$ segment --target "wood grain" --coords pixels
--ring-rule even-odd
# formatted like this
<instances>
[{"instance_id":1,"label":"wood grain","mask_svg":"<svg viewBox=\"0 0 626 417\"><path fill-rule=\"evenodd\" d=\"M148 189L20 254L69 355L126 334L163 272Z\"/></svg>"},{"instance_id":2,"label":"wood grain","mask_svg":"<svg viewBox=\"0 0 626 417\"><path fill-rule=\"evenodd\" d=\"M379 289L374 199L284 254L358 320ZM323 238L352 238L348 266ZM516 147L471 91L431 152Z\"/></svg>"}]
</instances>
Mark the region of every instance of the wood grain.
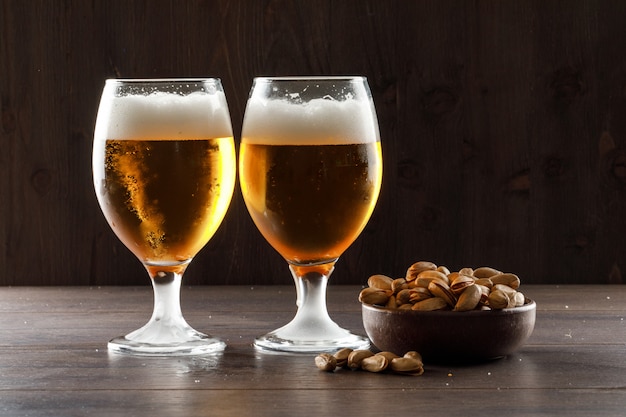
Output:
<instances>
[{"instance_id":1,"label":"wood grain","mask_svg":"<svg viewBox=\"0 0 626 417\"><path fill-rule=\"evenodd\" d=\"M318 371L311 355L265 354L250 346L254 337L292 318L295 298L291 286L197 286L183 288L183 308L189 323L224 339L229 344L223 355L194 357L154 358L109 354L105 348L107 339L141 325L151 313L151 290L147 287L2 287L0 296L0 413L7 416L110 415L117 413L136 416L186 415L193 416L286 416L301 415L336 416L338 408L345 417L370 415L381 407L387 415L410 415L420 413L436 416L483 416L486 410L505 410L508 416L622 416L626 400L626 331L626 288L619 286L577 285L559 286L525 286L525 293L537 302L537 322L531 338L516 352L502 359L467 366L426 364L423 376L412 377L341 370L331 373ZM360 286L331 286L328 305L334 319L355 332L363 332L357 297Z\"/></svg>"},{"instance_id":2,"label":"wood grain","mask_svg":"<svg viewBox=\"0 0 626 417\"><path fill-rule=\"evenodd\" d=\"M111 77L175 77L218 76L224 81L235 133L238 138L249 88L255 75L360 74L368 77L379 117L384 153L384 185L376 211L364 232L339 261L332 281L343 284L362 284L374 272L400 277L411 263L424 258L454 268L487 265L518 273L526 283L623 283L626 266L626 59L626 3L618 0L531 0L520 2L481 0L344 0L187 0L28 1L0 0L0 143L0 285L123 285L148 283L144 269L110 231L97 205L92 187L90 159L95 114L104 80ZM190 284L288 284L292 281L284 262L256 232L237 189L227 216L216 236L195 259L184 280Z\"/></svg>"}]
</instances>

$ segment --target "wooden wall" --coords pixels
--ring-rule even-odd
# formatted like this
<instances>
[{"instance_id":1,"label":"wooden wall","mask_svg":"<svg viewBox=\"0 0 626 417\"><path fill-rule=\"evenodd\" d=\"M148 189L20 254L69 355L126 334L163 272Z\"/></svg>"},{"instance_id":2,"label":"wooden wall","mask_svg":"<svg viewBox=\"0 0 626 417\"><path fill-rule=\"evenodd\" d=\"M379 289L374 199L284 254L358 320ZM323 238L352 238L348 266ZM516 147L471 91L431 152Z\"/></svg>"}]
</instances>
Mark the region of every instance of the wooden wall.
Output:
<instances>
[{"instance_id":1,"label":"wooden wall","mask_svg":"<svg viewBox=\"0 0 626 417\"><path fill-rule=\"evenodd\" d=\"M92 187L90 156L95 115L104 79L111 77L146 77L217 76L223 79L237 138L252 77L261 75L360 74L368 77L379 116L384 152L384 183L377 209L365 231L338 263L332 283L363 283L373 272L401 277L412 262L427 259L452 268L487 265L518 273L525 283L623 283L626 269L626 0L0 0L0 91L2 115L0 129L0 285L69 285L148 284L144 270L111 232L98 207ZM249 218L237 188L229 213L216 236L195 259L184 278L188 284L288 284L292 282L283 260L262 239Z\"/></svg>"}]
</instances>

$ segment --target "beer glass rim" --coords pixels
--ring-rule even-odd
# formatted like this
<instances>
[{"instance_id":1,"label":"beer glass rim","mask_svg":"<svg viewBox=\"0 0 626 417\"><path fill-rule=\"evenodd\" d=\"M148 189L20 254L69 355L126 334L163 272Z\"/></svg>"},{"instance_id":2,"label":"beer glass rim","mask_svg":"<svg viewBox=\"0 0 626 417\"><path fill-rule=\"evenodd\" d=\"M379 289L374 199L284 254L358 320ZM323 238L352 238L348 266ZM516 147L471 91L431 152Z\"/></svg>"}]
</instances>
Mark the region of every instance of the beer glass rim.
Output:
<instances>
[{"instance_id":1,"label":"beer glass rim","mask_svg":"<svg viewBox=\"0 0 626 417\"><path fill-rule=\"evenodd\" d=\"M255 77L253 81L258 82L286 81L292 82L295 81L350 81L348 82L357 81L365 81L368 79L364 76L356 76L348 75L344 76L338 75L332 76L263 76Z\"/></svg>"},{"instance_id":2,"label":"beer glass rim","mask_svg":"<svg viewBox=\"0 0 626 417\"><path fill-rule=\"evenodd\" d=\"M221 83L221 79L216 77L208 77L204 78L109 78L104 81L107 83L116 83L139 84L161 84L172 83L170 84L179 83L193 83L210 82L214 82Z\"/></svg>"}]
</instances>

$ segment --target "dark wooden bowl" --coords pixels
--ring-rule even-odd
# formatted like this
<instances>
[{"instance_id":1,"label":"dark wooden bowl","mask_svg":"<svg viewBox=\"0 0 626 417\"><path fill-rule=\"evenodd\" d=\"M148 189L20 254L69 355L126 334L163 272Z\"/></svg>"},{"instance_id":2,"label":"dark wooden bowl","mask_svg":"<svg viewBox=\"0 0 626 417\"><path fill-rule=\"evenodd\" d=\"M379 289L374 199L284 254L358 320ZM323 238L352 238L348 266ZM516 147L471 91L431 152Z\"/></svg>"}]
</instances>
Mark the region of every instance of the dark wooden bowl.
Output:
<instances>
[{"instance_id":1,"label":"dark wooden bowl","mask_svg":"<svg viewBox=\"0 0 626 417\"><path fill-rule=\"evenodd\" d=\"M468 363L496 359L511 353L517 349L526 341L533 331L536 317L536 303L528 298L524 306L499 310L469 311L465 312L443 311L421 311L390 309L362 303L362 314L364 327L372 343L380 350L393 352L400 355L412 350L420 353L425 362L450 363Z\"/></svg>"}]
</instances>

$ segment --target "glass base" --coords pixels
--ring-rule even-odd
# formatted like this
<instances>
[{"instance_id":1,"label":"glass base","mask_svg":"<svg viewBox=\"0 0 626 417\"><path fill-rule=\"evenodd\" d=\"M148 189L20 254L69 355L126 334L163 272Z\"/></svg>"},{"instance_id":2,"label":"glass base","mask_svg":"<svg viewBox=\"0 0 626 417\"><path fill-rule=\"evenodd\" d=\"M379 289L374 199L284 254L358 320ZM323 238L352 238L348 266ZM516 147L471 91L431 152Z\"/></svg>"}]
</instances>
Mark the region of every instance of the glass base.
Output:
<instances>
[{"instance_id":1,"label":"glass base","mask_svg":"<svg viewBox=\"0 0 626 417\"><path fill-rule=\"evenodd\" d=\"M155 273L152 279L154 294L154 308L152 317L144 326L124 336L120 336L109 341L108 346L109 351L113 352L149 356L167 356L198 355L222 352L227 345L221 340L195 330L185 321L180 308L180 290L182 277L180 273L168 271L160 271Z\"/></svg>"},{"instance_id":2,"label":"glass base","mask_svg":"<svg viewBox=\"0 0 626 417\"><path fill-rule=\"evenodd\" d=\"M195 355L220 353L225 349L226 345L222 340L200 333L196 333L195 337L188 340L168 343L161 343L145 342L129 339L128 336L121 336L113 339L108 342L108 347L109 351L120 353L147 356L172 356Z\"/></svg>"},{"instance_id":3,"label":"glass base","mask_svg":"<svg viewBox=\"0 0 626 417\"><path fill-rule=\"evenodd\" d=\"M335 352L343 348L360 349L369 349L371 345L370 340L366 337L354 334L342 328L335 329L331 338L318 337L300 337L290 334L286 326L282 328L258 337L255 339L254 344L257 349L277 352L308 353Z\"/></svg>"}]
</instances>

